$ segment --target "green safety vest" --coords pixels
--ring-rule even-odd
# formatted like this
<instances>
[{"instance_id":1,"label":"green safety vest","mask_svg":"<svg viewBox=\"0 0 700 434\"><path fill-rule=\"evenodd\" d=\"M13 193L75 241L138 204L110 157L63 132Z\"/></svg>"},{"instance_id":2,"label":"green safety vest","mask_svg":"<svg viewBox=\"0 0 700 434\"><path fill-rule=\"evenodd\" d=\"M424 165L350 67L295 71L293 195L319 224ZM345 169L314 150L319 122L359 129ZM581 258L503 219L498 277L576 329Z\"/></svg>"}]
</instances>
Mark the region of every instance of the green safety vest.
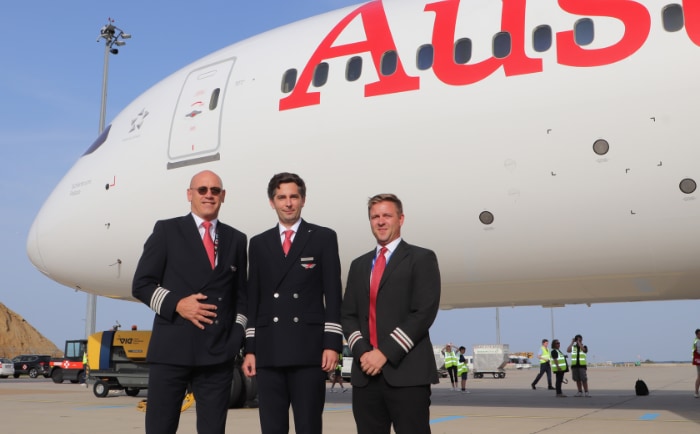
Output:
<instances>
[{"instance_id":1,"label":"green safety vest","mask_svg":"<svg viewBox=\"0 0 700 434\"><path fill-rule=\"evenodd\" d=\"M463 373L468 373L469 371L468 365L466 362L462 362L458 361L457 368L457 373L460 377Z\"/></svg>"},{"instance_id":2,"label":"green safety vest","mask_svg":"<svg viewBox=\"0 0 700 434\"><path fill-rule=\"evenodd\" d=\"M551 359L550 353L548 349L544 346L542 346L541 349L544 360L540 360L541 365L542 364L549 363Z\"/></svg>"},{"instance_id":3,"label":"green safety vest","mask_svg":"<svg viewBox=\"0 0 700 434\"><path fill-rule=\"evenodd\" d=\"M566 371L566 360L564 356L560 350L557 350L558 356L556 359L552 358L550 360L551 367L553 372L557 372L561 371L562 372Z\"/></svg>"},{"instance_id":4,"label":"green safety vest","mask_svg":"<svg viewBox=\"0 0 700 434\"><path fill-rule=\"evenodd\" d=\"M579 349L577 345L573 345L572 348L571 366L574 367L578 366L585 367L586 367L587 363L586 362L586 353L581 350L580 352ZM577 362L578 359L578 364Z\"/></svg>"},{"instance_id":5,"label":"green safety vest","mask_svg":"<svg viewBox=\"0 0 700 434\"><path fill-rule=\"evenodd\" d=\"M453 366L457 366L458 364L458 359L455 354L453 350L449 352L445 352L445 368L449 368Z\"/></svg>"}]
</instances>

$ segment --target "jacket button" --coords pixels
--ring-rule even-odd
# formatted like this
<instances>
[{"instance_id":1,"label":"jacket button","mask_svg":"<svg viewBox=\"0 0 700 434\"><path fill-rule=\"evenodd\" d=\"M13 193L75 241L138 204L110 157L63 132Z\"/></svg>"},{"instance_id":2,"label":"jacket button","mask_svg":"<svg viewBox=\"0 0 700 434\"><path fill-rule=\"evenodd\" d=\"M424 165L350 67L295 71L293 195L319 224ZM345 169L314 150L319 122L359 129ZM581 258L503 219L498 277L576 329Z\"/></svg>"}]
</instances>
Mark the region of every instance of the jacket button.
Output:
<instances>
[{"instance_id":1,"label":"jacket button","mask_svg":"<svg viewBox=\"0 0 700 434\"><path fill-rule=\"evenodd\" d=\"M273 322L277 323L279 320L279 318L278 317L274 317L273 320Z\"/></svg>"},{"instance_id":2,"label":"jacket button","mask_svg":"<svg viewBox=\"0 0 700 434\"><path fill-rule=\"evenodd\" d=\"M279 298L279 293L274 293L273 296L275 298Z\"/></svg>"},{"instance_id":3,"label":"jacket button","mask_svg":"<svg viewBox=\"0 0 700 434\"><path fill-rule=\"evenodd\" d=\"M223 297L219 297L218 300L219 301L223 301Z\"/></svg>"},{"instance_id":4,"label":"jacket button","mask_svg":"<svg viewBox=\"0 0 700 434\"><path fill-rule=\"evenodd\" d=\"M293 322L297 323L299 322L299 318L298 317L294 317L293 320Z\"/></svg>"},{"instance_id":5,"label":"jacket button","mask_svg":"<svg viewBox=\"0 0 700 434\"><path fill-rule=\"evenodd\" d=\"M217 325L219 324L219 320L214 320L214 324Z\"/></svg>"},{"instance_id":6,"label":"jacket button","mask_svg":"<svg viewBox=\"0 0 700 434\"><path fill-rule=\"evenodd\" d=\"M293 298L297 299L299 298L299 294L298 293L294 293L293 296Z\"/></svg>"}]
</instances>

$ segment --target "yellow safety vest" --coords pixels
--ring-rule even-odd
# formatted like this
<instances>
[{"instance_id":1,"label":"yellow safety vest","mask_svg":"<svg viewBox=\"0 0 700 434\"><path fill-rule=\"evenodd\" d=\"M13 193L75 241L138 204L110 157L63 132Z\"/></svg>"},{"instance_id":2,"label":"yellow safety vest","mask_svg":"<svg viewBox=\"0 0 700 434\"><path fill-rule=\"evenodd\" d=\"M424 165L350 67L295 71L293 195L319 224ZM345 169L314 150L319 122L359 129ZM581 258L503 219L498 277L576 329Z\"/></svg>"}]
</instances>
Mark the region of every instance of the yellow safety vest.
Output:
<instances>
[{"instance_id":1,"label":"yellow safety vest","mask_svg":"<svg viewBox=\"0 0 700 434\"><path fill-rule=\"evenodd\" d=\"M445 368L448 368L453 366L457 366L458 362L458 360L453 350L449 352L445 352Z\"/></svg>"},{"instance_id":2,"label":"yellow safety vest","mask_svg":"<svg viewBox=\"0 0 700 434\"><path fill-rule=\"evenodd\" d=\"M580 366L585 368L587 364L586 361L586 353L579 349L577 345L572 346L572 351L571 366L574 367ZM578 359L578 364L577 362Z\"/></svg>"},{"instance_id":3,"label":"yellow safety vest","mask_svg":"<svg viewBox=\"0 0 700 434\"><path fill-rule=\"evenodd\" d=\"M550 359L550 362L552 369L553 372L566 371L566 360L564 356L560 350L557 351L558 355L558 358L554 359Z\"/></svg>"},{"instance_id":4,"label":"yellow safety vest","mask_svg":"<svg viewBox=\"0 0 700 434\"><path fill-rule=\"evenodd\" d=\"M457 368L457 372L460 377L463 373L469 373L468 364L465 362L458 361Z\"/></svg>"},{"instance_id":5,"label":"yellow safety vest","mask_svg":"<svg viewBox=\"0 0 700 434\"><path fill-rule=\"evenodd\" d=\"M550 353L548 349L544 346L542 346L541 349L544 360L540 360L541 365L542 364L549 363L551 359Z\"/></svg>"}]
</instances>

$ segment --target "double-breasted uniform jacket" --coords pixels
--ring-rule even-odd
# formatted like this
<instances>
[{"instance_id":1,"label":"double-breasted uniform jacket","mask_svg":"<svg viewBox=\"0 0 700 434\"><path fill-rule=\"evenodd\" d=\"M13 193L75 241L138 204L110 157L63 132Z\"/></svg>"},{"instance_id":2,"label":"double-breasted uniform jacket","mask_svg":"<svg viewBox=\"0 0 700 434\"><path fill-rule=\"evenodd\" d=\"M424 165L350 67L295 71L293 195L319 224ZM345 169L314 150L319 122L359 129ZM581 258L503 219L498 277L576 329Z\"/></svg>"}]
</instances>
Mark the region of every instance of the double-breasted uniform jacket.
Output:
<instances>
[{"instance_id":1,"label":"double-breasted uniform jacket","mask_svg":"<svg viewBox=\"0 0 700 434\"><path fill-rule=\"evenodd\" d=\"M342 292L337 236L333 230L306 222L302 219L287 256L283 253L278 225L250 239L249 251L249 304L245 351L256 355L256 368L320 365L324 348L342 352L342 332L340 324L340 311Z\"/></svg>"},{"instance_id":2,"label":"double-breasted uniform jacket","mask_svg":"<svg viewBox=\"0 0 700 434\"><path fill-rule=\"evenodd\" d=\"M381 279L376 301L376 316L378 348L388 359L381 371L388 384L398 387L424 385L438 382L437 373L429 330L438 312L440 299L440 275L436 254L430 250L411 245L402 240L391 255ZM342 326L353 355L351 378L352 385L362 387L368 383L369 377L361 370L359 362L361 356L372 349L369 339L369 290L371 271L377 250L373 250L353 260L350 269L342 309Z\"/></svg>"},{"instance_id":3,"label":"double-breasted uniform jacket","mask_svg":"<svg viewBox=\"0 0 700 434\"><path fill-rule=\"evenodd\" d=\"M147 358L148 362L187 366L200 366L218 364L231 360L239 353L244 337L246 322L247 298L246 294L247 268L246 236L241 232L219 221L216 227L217 251L217 266L212 270L199 230L192 215L158 221L146 242L135 273L132 290L133 296L151 307L156 312ZM204 324L204 331L176 313L176 305L181 299L200 292L208 297L201 302L218 306L213 324Z\"/></svg>"}]
</instances>

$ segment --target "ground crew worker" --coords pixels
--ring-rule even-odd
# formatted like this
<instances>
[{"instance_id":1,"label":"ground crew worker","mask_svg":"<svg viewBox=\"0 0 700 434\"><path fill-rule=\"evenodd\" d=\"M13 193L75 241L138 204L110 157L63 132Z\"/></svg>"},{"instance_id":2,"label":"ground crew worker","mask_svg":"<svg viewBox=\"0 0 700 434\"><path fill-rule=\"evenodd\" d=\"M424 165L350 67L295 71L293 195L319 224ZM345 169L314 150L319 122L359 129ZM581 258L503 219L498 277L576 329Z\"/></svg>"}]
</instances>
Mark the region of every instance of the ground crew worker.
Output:
<instances>
[{"instance_id":1,"label":"ground crew worker","mask_svg":"<svg viewBox=\"0 0 700 434\"><path fill-rule=\"evenodd\" d=\"M552 343L551 360L551 369L555 374L555 383L556 397L563 398L567 397L562 392L562 385L565 374L567 370L567 365L565 355L560 348L560 344L559 340L554 339Z\"/></svg>"},{"instance_id":2,"label":"ground crew worker","mask_svg":"<svg viewBox=\"0 0 700 434\"><path fill-rule=\"evenodd\" d=\"M543 375L546 374L547 376L548 390L555 390L552 386L552 381L551 376L552 370L550 364L550 353L548 349L548 339L542 339L542 344L540 350L538 354L538 358L540 363L540 370L538 374L531 385L532 389L535 390L536 389L536 385Z\"/></svg>"},{"instance_id":3,"label":"ground crew worker","mask_svg":"<svg viewBox=\"0 0 700 434\"><path fill-rule=\"evenodd\" d=\"M461 389L462 393L471 393L466 390L466 384L469 370L467 361L464 355L466 350L465 346L459 346L459 354L460 352L457 368L457 374L461 379Z\"/></svg>"},{"instance_id":4,"label":"ground crew worker","mask_svg":"<svg viewBox=\"0 0 700 434\"><path fill-rule=\"evenodd\" d=\"M448 372L451 382L452 386L452 390L457 391L458 384L457 379L458 372L457 371L458 360L456 355L452 349L451 344L448 343L443 351L445 363L445 368Z\"/></svg>"}]
</instances>

